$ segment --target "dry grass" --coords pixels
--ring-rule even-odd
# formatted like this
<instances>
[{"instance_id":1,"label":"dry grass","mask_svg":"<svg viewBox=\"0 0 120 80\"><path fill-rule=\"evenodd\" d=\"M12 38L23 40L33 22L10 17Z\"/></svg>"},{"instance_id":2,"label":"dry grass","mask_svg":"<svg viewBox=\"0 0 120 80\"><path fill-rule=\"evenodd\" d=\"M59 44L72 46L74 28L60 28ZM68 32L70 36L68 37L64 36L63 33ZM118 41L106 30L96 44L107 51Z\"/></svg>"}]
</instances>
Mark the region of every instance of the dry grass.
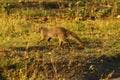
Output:
<instances>
[{"instance_id":1,"label":"dry grass","mask_svg":"<svg viewBox=\"0 0 120 80\"><path fill-rule=\"evenodd\" d=\"M13 79L20 80L80 80L78 79L85 80L108 80L114 78L120 77L120 68L119 70L120 64L120 43L120 28L119 23L120 25L120 20L118 19L97 20L93 21L89 20L83 21L79 21L79 19L75 19L69 20L63 17L61 19L60 16L56 17L51 16L47 16L48 20L46 21L41 22L41 17L39 19L38 17L34 19L34 17L26 16L27 10L24 13L24 9L21 15L19 12L9 15L9 16L2 13L0 15L0 24L1 28L0 35L0 79L3 80L15 80ZM62 49L57 47L58 43L58 39L52 39L48 46L44 40L44 42L37 44L40 38L40 33L38 33L34 34L33 31L39 27L41 27L42 26L51 27L58 26L62 26L71 31L75 32L82 40L87 46L87 48L83 49L79 46L73 40L69 39L72 45L71 49L70 47L69 47L65 44ZM31 12L31 16L34 10L29 11L27 12ZM42 18L46 18L47 17L42 17ZM65 16L64 13L63 16Z\"/></svg>"}]
</instances>

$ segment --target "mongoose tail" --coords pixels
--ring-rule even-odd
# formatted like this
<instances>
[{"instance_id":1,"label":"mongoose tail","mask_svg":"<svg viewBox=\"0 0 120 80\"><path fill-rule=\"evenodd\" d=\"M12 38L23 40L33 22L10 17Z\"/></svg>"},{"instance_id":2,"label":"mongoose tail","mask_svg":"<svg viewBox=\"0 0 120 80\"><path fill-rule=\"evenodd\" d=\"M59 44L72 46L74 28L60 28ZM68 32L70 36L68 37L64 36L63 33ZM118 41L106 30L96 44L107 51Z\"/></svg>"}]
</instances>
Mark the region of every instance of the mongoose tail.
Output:
<instances>
[{"instance_id":1,"label":"mongoose tail","mask_svg":"<svg viewBox=\"0 0 120 80\"><path fill-rule=\"evenodd\" d=\"M70 31L70 35L68 36L71 36L74 41L75 41L84 48L85 47L87 47L85 45L78 36L74 33Z\"/></svg>"}]
</instances>

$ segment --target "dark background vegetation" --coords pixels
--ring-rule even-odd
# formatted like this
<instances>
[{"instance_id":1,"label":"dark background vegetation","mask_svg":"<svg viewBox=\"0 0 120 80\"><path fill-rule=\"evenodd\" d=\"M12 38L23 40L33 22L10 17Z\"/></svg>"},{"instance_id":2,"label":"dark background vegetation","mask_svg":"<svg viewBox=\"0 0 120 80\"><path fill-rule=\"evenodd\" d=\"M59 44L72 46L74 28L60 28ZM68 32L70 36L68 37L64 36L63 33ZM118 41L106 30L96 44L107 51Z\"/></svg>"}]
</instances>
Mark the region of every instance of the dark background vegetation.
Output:
<instances>
[{"instance_id":1,"label":"dark background vegetation","mask_svg":"<svg viewBox=\"0 0 120 80\"><path fill-rule=\"evenodd\" d=\"M73 18L77 17L81 17L79 18L83 20L90 19L103 19L109 17L118 17L116 16L120 15L120 1L118 0L62 0L58 1L54 0L48 1L36 1L38 0L32 1L24 1L21 0L17 1L1 1L0 4L0 12L3 13L1 12L6 12L7 15L13 14L19 10L19 12L25 10L29 10L27 9L33 10L35 9L39 11L39 12L29 14L29 17L40 17L44 16L43 17L51 16L64 17L62 16L67 17ZM45 13L42 11L40 10L46 10L46 13ZM50 12L50 10L54 10L54 12Z\"/></svg>"}]
</instances>

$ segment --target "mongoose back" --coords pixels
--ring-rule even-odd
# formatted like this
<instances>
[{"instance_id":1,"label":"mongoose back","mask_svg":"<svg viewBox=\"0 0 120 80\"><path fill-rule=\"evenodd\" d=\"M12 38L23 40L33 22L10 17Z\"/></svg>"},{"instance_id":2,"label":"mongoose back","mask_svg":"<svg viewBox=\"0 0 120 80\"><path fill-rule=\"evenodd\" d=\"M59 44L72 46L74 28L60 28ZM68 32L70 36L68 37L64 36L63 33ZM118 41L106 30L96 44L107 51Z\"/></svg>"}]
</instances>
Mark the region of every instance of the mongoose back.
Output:
<instances>
[{"instance_id":1,"label":"mongoose back","mask_svg":"<svg viewBox=\"0 0 120 80\"><path fill-rule=\"evenodd\" d=\"M59 39L59 46L62 46L63 42L66 42L70 47L71 45L67 38L68 37L70 36L71 38L83 47L85 47L85 45L78 36L74 33L62 27L56 27L50 28L40 27L37 32L40 32L41 34L41 38L39 42L40 42L47 39L49 42L51 38L56 37Z\"/></svg>"}]
</instances>

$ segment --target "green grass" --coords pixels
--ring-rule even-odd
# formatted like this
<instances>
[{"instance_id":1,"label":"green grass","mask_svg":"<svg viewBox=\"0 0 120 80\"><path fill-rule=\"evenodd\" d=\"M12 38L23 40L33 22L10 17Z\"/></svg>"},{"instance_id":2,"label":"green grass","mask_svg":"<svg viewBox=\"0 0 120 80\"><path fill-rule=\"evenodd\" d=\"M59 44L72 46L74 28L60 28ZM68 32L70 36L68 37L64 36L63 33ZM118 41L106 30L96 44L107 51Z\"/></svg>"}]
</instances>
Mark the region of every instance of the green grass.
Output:
<instances>
[{"instance_id":1,"label":"green grass","mask_svg":"<svg viewBox=\"0 0 120 80\"><path fill-rule=\"evenodd\" d=\"M23 18L19 19L16 19L12 17L8 17L4 18L4 17L0 19L0 21L4 21L0 24L2 29L1 36L1 43L0 41L1 50L0 67L2 71L1 73L1 77L7 79L7 80L12 79L19 79L19 78L23 80L28 79L52 79L50 80L57 79L80 79L78 78L84 79L84 77L87 78L95 79L106 78L108 74L113 71L115 72L111 75L114 75L119 72L118 68L120 63L118 62L119 58L120 51L119 48L120 47L119 40L120 40L119 36L119 24L120 24L119 20L113 20L115 19L109 20L98 20L94 21L94 24L92 21L88 21L77 23L74 20L70 22L65 20L61 25L66 28L76 33L82 40L87 46L87 48L85 49L79 49L78 44L75 44L75 42L71 40L72 46L74 47L70 48L64 47L63 49L57 48L56 48L58 44L57 40L53 39L50 43L50 44L55 46L48 46L45 41L39 44L37 44L37 40L38 42L40 38L40 33L35 34L31 32L40 26L47 26L51 25L51 27L55 26L57 25L53 23L55 22L47 23L41 23L43 24L35 23L33 22L28 20L28 21ZM109 69L108 70L103 72L100 70L104 70L104 66ZM91 26L92 23L95 26ZM93 27L93 30L91 30L91 27ZM113 65L110 68L109 65Z\"/></svg>"},{"instance_id":2,"label":"green grass","mask_svg":"<svg viewBox=\"0 0 120 80\"><path fill-rule=\"evenodd\" d=\"M78 79L85 80L108 80L112 78L115 78L120 77L120 68L119 70L120 64L120 31L120 20L118 19L114 19L110 18L105 20L98 19L94 21L91 20L81 21L77 18L68 20L68 18L66 18L68 14L66 14L52 10L48 10L40 9L42 11L40 15L39 14L39 10L29 9L25 10L20 8L21 10L17 10L9 15L4 14L4 12L0 14L0 29L1 27L0 36L0 79L3 80L57 80L80 80ZM70 38L69 37L70 42L72 45L72 47L68 47L65 43L63 47L63 48L56 47L58 46L58 40L53 38L49 44L49 46L45 41L38 44L36 43L39 41L40 37L40 33L34 33L34 29L35 30L42 26L49 27L61 26L77 34L86 45L86 49L81 49L81 47L74 41ZM54 11L54 14L60 16L53 16L52 11ZM48 20L44 22L44 20L47 16ZM48 15L47 12L51 12Z\"/></svg>"}]
</instances>

